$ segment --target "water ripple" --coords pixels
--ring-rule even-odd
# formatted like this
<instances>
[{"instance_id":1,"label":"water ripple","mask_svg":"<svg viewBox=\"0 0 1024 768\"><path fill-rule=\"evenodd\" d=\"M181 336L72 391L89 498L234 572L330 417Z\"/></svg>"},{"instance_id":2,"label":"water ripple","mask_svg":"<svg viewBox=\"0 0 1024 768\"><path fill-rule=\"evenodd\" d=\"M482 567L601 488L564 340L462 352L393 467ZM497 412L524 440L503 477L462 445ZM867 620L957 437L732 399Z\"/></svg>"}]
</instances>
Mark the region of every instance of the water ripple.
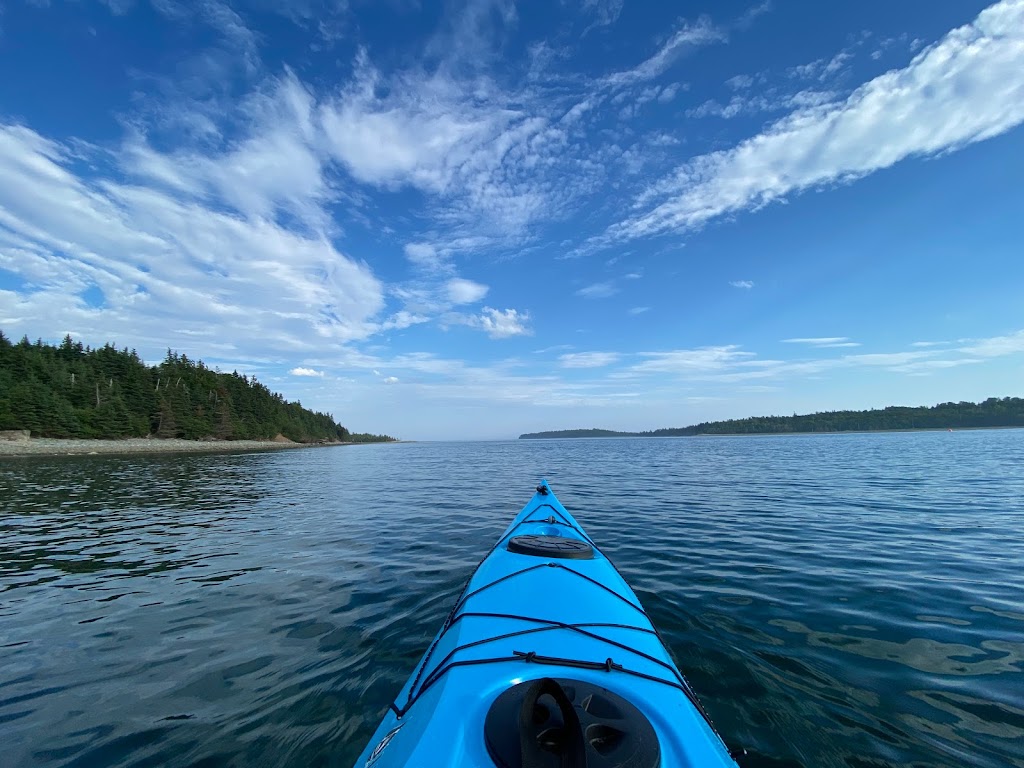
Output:
<instances>
[{"instance_id":1,"label":"water ripple","mask_svg":"<svg viewBox=\"0 0 1024 768\"><path fill-rule=\"evenodd\" d=\"M1024 430L949 433L393 445L251 455L32 459L0 464L0 736L10 765L97 766L260 764L350 765L433 635L475 564L527 497L536 478L545 477L628 578L727 739L751 753L745 765L767 767L1024 766L1024 601L1017 576L1024 568Z\"/></svg>"}]
</instances>

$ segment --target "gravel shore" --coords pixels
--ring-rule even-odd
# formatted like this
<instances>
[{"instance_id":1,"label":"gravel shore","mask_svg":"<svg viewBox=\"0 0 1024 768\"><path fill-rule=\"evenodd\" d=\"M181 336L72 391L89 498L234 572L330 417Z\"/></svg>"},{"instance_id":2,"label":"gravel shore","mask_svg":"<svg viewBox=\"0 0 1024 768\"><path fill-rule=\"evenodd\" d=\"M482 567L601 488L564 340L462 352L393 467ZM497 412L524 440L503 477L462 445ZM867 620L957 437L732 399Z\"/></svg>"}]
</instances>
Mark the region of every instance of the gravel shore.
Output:
<instances>
[{"instance_id":1,"label":"gravel shore","mask_svg":"<svg viewBox=\"0 0 1024 768\"><path fill-rule=\"evenodd\" d=\"M9 456L119 454L236 452L302 448L311 446L300 443L265 440L203 441L176 439L137 438L118 440L32 438L27 441L0 441L0 459Z\"/></svg>"}]
</instances>

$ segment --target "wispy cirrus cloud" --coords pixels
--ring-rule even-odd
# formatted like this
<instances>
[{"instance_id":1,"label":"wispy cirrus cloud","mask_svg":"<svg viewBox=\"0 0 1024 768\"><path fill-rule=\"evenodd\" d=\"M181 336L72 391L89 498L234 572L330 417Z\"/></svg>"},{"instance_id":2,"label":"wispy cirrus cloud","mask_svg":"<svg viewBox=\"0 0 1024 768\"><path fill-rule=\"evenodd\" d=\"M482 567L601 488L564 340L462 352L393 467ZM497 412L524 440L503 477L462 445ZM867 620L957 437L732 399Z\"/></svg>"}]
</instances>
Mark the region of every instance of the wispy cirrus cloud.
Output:
<instances>
[{"instance_id":1,"label":"wispy cirrus cloud","mask_svg":"<svg viewBox=\"0 0 1024 768\"><path fill-rule=\"evenodd\" d=\"M1024 329L1007 335L973 340L963 347L952 349L913 348L905 351L860 353L811 358L800 356L788 359L765 358L737 344L656 352L637 353L640 360L614 376L633 376L670 375L690 382L716 382L733 384L770 379L782 381L804 379L838 371L863 370L918 376L927 376L937 372L954 368L979 365L997 357L1024 354ZM824 349L848 346L841 336L785 340L790 343Z\"/></svg>"},{"instance_id":2,"label":"wispy cirrus cloud","mask_svg":"<svg viewBox=\"0 0 1024 768\"><path fill-rule=\"evenodd\" d=\"M576 294L584 298L592 299L607 298L618 293L619 289L615 284L609 281L602 281L585 286L577 290Z\"/></svg>"},{"instance_id":3,"label":"wispy cirrus cloud","mask_svg":"<svg viewBox=\"0 0 1024 768\"><path fill-rule=\"evenodd\" d=\"M618 361L621 356L619 353L611 352L580 352L564 354L559 357L559 364L564 368L598 368L610 365Z\"/></svg>"},{"instance_id":4,"label":"wispy cirrus cloud","mask_svg":"<svg viewBox=\"0 0 1024 768\"><path fill-rule=\"evenodd\" d=\"M1024 328L1014 333L983 339L977 339L969 340L966 345L958 350L962 353L986 358L997 357L1024 352Z\"/></svg>"},{"instance_id":5,"label":"wispy cirrus cloud","mask_svg":"<svg viewBox=\"0 0 1024 768\"><path fill-rule=\"evenodd\" d=\"M755 209L804 190L835 183L846 183L914 156L928 156L994 137L1024 122L1024 1L1004 0L982 11L972 23L950 31L941 41L921 51L905 68L886 72L858 88L844 101L801 109L769 126L763 133L728 149L697 156L638 196L635 213L614 224L588 244L593 248L641 237L695 229L720 216L740 210Z\"/></svg>"},{"instance_id":6,"label":"wispy cirrus cloud","mask_svg":"<svg viewBox=\"0 0 1024 768\"><path fill-rule=\"evenodd\" d=\"M582 8L585 13L592 14L593 19L592 26L606 26L614 23L618 19L623 7L624 0L582 0Z\"/></svg>"},{"instance_id":7,"label":"wispy cirrus cloud","mask_svg":"<svg viewBox=\"0 0 1024 768\"><path fill-rule=\"evenodd\" d=\"M781 92L774 87L756 94L735 94L724 105L715 99L710 99L693 108L687 110L687 116L694 118L716 117L726 119L761 113L779 112L813 107L829 103L837 97L835 92L826 90L806 89L795 92Z\"/></svg>"},{"instance_id":8,"label":"wispy cirrus cloud","mask_svg":"<svg viewBox=\"0 0 1024 768\"><path fill-rule=\"evenodd\" d=\"M281 77L267 80L260 89L243 100L238 108L253 123L249 133L227 143L222 152L211 152L208 147L187 147L164 153L153 149L139 131L132 131L117 156L120 167L129 177L162 189L173 195L226 205L246 217L273 218L281 211L289 213L312 229L329 230L333 225L323 206L337 197L328 178L328 169L318 146L320 137L315 115L316 103L313 94L290 72Z\"/></svg>"},{"instance_id":9,"label":"wispy cirrus cloud","mask_svg":"<svg viewBox=\"0 0 1024 768\"><path fill-rule=\"evenodd\" d=\"M336 94L319 99L317 117L325 149L357 182L388 190L412 187L426 195L426 207L433 222L435 255L480 248L520 245L531 239L535 226L570 216L578 201L600 190L613 169L622 168L634 176L678 139L664 133L623 144L589 130L603 121L611 104L628 120L637 117L643 104L671 102L687 85L663 80L671 68L685 52L726 40L726 32L705 18L681 20L653 53L633 66L604 76L558 75L539 70L520 82L504 73L499 80L486 68L487 56L467 67L462 43L443 33L429 58L438 60L435 66L422 65L382 72L365 49L357 55L353 75ZM474 47L491 51L517 16L511 3L500 3L494 14L487 11L488 3L472 2L453 16L452 30L469 26ZM585 7L611 23L622 5L608 0L586 1ZM548 45L535 45L532 55L551 63L554 53ZM467 248L456 244L471 241Z\"/></svg>"},{"instance_id":10,"label":"wispy cirrus cloud","mask_svg":"<svg viewBox=\"0 0 1024 768\"><path fill-rule=\"evenodd\" d=\"M755 353L743 350L739 345L722 345L661 352L646 352L639 355L643 360L632 367L632 371L644 373L689 373L703 371L723 370L739 362L749 360L756 357Z\"/></svg>"},{"instance_id":11,"label":"wispy cirrus cloud","mask_svg":"<svg viewBox=\"0 0 1024 768\"><path fill-rule=\"evenodd\" d=\"M752 86L755 81L753 76L746 74L742 74L731 77L726 81L726 85L730 88L737 91L746 89Z\"/></svg>"},{"instance_id":12,"label":"wispy cirrus cloud","mask_svg":"<svg viewBox=\"0 0 1024 768\"><path fill-rule=\"evenodd\" d=\"M817 348L832 348L853 347L862 346L859 342L852 341L847 337L814 337L812 338L795 338L783 339L781 343L794 344L802 344Z\"/></svg>"},{"instance_id":13,"label":"wispy cirrus cloud","mask_svg":"<svg viewBox=\"0 0 1024 768\"><path fill-rule=\"evenodd\" d=\"M753 288L755 284L750 280L738 280L734 281L730 281L729 285L736 288L748 290Z\"/></svg>"},{"instance_id":14,"label":"wispy cirrus cloud","mask_svg":"<svg viewBox=\"0 0 1024 768\"><path fill-rule=\"evenodd\" d=\"M323 100L319 111L326 147L334 159L358 182L384 189L415 188L423 193L436 236L450 252L460 250L460 243L470 241L469 249L484 244L497 247L526 241L531 225L563 215L569 203L596 186L605 173L602 167L586 160L581 148L571 144L568 127L558 122L573 96L550 97L536 86L500 87L488 77L469 77L444 64L433 70L415 68L383 74L364 51L358 57L354 76L336 96Z\"/></svg>"},{"instance_id":15,"label":"wispy cirrus cloud","mask_svg":"<svg viewBox=\"0 0 1024 768\"><path fill-rule=\"evenodd\" d=\"M773 10L774 6L772 0L762 0L764 1L752 6L745 11L736 22L736 26L741 29L746 29L750 27L757 18L768 13Z\"/></svg>"},{"instance_id":16,"label":"wispy cirrus cloud","mask_svg":"<svg viewBox=\"0 0 1024 768\"><path fill-rule=\"evenodd\" d=\"M809 379L840 371L877 372L907 376L925 376L953 368L985 364L987 358L957 350L918 349L854 354L840 353L833 357L778 359L761 357L757 352L735 344L630 353L594 351L562 353L558 358L559 367L594 377L571 383L553 375L528 377L515 372L515 367L500 366L484 369L428 353L403 355L385 359L368 356L346 359L347 367L405 371L446 381L453 387L465 386L475 391L474 397L496 401L513 398L535 403L588 404L609 403L620 397L652 396L667 382L673 397L678 397L678 385L736 385L736 391L773 391L789 382ZM1024 354L1024 349L1014 346L1015 333L1005 336L974 340L974 345L1004 354ZM490 382L502 392L487 393L481 382ZM542 353L563 351L568 344L536 351ZM622 392L623 382L629 382L629 392ZM695 393L693 397L702 398L710 395Z\"/></svg>"},{"instance_id":17,"label":"wispy cirrus cloud","mask_svg":"<svg viewBox=\"0 0 1024 768\"><path fill-rule=\"evenodd\" d=\"M789 76L795 78L823 82L843 70L853 57L852 52L844 50L827 59L819 59L809 63L792 67L788 72Z\"/></svg>"},{"instance_id":18,"label":"wispy cirrus cloud","mask_svg":"<svg viewBox=\"0 0 1024 768\"><path fill-rule=\"evenodd\" d=\"M415 266L432 271L437 271L447 266L447 262L443 255L439 254L435 246L429 243L419 242L408 243L404 246L403 251L408 260Z\"/></svg>"},{"instance_id":19,"label":"wispy cirrus cloud","mask_svg":"<svg viewBox=\"0 0 1024 768\"><path fill-rule=\"evenodd\" d=\"M976 358L960 358L958 359L923 360L916 360L892 366L889 370L893 372L922 376L928 375L936 371L945 370L966 365L975 365L984 361Z\"/></svg>"},{"instance_id":20,"label":"wispy cirrus cloud","mask_svg":"<svg viewBox=\"0 0 1024 768\"><path fill-rule=\"evenodd\" d=\"M684 22L673 32L665 43L650 57L634 67L614 73L603 78L602 82L607 85L618 86L629 85L650 80L663 74L682 53L698 47L727 41L727 35L724 30L716 26L705 16L694 22Z\"/></svg>"}]
</instances>

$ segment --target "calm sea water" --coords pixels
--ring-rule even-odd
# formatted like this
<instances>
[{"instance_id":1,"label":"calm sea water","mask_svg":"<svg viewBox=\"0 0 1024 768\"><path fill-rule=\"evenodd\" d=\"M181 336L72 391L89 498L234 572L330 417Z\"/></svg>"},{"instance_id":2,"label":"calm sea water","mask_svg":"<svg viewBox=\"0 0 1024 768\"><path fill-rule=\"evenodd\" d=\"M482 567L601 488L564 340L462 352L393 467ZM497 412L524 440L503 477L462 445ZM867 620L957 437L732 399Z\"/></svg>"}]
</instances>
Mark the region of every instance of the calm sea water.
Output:
<instances>
[{"instance_id":1,"label":"calm sea water","mask_svg":"<svg viewBox=\"0 0 1024 768\"><path fill-rule=\"evenodd\" d=\"M1024 430L979 432L642 440L531 441L363 446L234 456L112 457L15 460L0 464L0 760L3 766L351 765L432 637L474 565L529 497L538 478L549 477L554 489L630 581L726 739L749 750L745 765L774 767L1024 766Z\"/></svg>"}]
</instances>

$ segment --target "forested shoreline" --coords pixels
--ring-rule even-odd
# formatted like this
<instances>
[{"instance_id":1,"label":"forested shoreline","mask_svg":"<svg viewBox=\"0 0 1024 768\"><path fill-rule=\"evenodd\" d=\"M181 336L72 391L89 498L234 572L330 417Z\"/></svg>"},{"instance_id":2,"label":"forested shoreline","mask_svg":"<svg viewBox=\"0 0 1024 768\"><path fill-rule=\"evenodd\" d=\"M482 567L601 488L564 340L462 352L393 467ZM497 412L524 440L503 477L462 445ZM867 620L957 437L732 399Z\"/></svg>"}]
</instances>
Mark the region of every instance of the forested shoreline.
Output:
<instances>
[{"instance_id":1,"label":"forested shoreline","mask_svg":"<svg viewBox=\"0 0 1024 768\"><path fill-rule=\"evenodd\" d=\"M886 408L861 411L830 411L803 415L754 417L703 423L685 427L636 432L625 432L601 429L583 429L550 431L521 434L519 439L610 437L665 437L682 436L843 432L854 431L885 431L1011 427L1024 427L1024 398L1008 397L998 398L992 397L980 403L964 402L917 407L891 406Z\"/></svg>"},{"instance_id":2,"label":"forested shoreline","mask_svg":"<svg viewBox=\"0 0 1024 768\"><path fill-rule=\"evenodd\" d=\"M147 366L134 350L120 349L109 343L93 349L67 336L56 346L24 338L13 344L0 330L0 430L29 430L34 437L112 439L148 436L194 440L269 440L281 435L295 442L381 442L395 440L389 436L352 433L329 414L311 411L285 399L249 375L212 370L202 362L170 350L157 366Z\"/></svg>"}]
</instances>

